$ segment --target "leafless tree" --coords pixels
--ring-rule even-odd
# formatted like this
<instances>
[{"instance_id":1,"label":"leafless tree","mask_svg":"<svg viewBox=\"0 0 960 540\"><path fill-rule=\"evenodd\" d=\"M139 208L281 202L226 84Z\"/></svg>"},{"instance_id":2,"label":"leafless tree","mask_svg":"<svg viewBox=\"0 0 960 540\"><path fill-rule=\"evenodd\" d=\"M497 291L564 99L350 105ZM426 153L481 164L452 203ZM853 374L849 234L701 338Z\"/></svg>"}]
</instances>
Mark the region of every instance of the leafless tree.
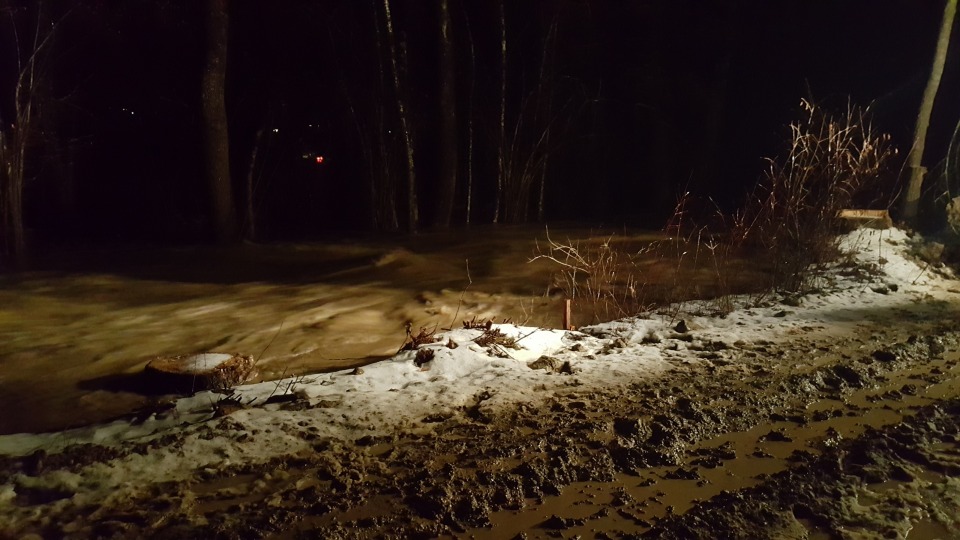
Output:
<instances>
[{"instance_id":1,"label":"leafless tree","mask_svg":"<svg viewBox=\"0 0 960 540\"><path fill-rule=\"evenodd\" d=\"M947 0L941 26L939 37L930 75L923 97L916 125L913 145L908 158L908 165L910 173L906 196L903 202L903 219L908 222L916 221L922 186L926 173L926 169L922 164L926 138L934 103L939 87L949 47L951 31L954 23L957 4L957 0Z\"/></svg>"},{"instance_id":2,"label":"leafless tree","mask_svg":"<svg viewBox=\"0 0 960 540\"><path fill-rule=\"evenodd\" d=\"M457 102L456 97L456 53L452 36L452 23L449 7L449 0L439 0L440 74L440 137L439 158L440 172L437 197L436 224L440 226L449 226L452 217L459 165L458 154L458 129L456 113Z\"/></svg>"},{"instance_id":3,"label":"leafless tree","mask_svg":"<svg viewBox=\"0 0 960 540\"><path fill-rule=\"evenodd\" d=\"M467 86L466 109L467 113L466 124L467 133L466 160L466 176L465 195L466 199L465 222L470 225L472 212L473 196L473 167L474 145L474 121L473 117L474 97L476 82L476 62L474 42L469 20L464 10L465 18L466 37L469 49L469 81Z\"/></svg>"},{"instance_id":4,"label":"leafless tree","mask_svg":"<svg viewBox=\"0 0 960 540\"><path fill-rule=\"evenodd\" d=\"M11 117L0 118L0 240L2 244L2 253L12 268L24 265L27 247L24 233L23 194L26 177L28 152L35 134L40 106L38 102L38 85L40 80L42 57L50 47L58 25L64 19L54 22L45 19L41 3L36 6L36 17L27 41L21 42L18 16L28 11L19 11L6 1L0 4L0 12L8 16L16 48L17 72L12 88L4 89L4 113L9 109Z\"/></svg>"},{"instance_id":5,"label":"leafless tree","mask_svg":"<svg viewBox=\"0 0 960 540\"><path fill-rule=\"evenodd\" d=\"M505 7L505 0L500 0L499 7L500 51L501 70L500 87L499 128L497 182L495 195L494 212L492 221L496 223L500 221L501 207L506 179L506 98L507 76L507 41Z\"/></svg>"},{"instance_id":6,"label":"leafless tree","mask_svg":"<svg viewBox=\"0 0 960 540\"><path fill-rule=\"evenodd\" d=\"M552 59L558 27L556 17L544 28L539 63L540 67L536 86L523 96L515 116L500 121L510 125L504 136L500 161L499 204L499 221L517 223L527 221L533 209L537 219L543 219L545 212L545 199L547 175L551 156L551 134L558 129L557 124L565 107L555 108L553 102Z\"/></svg>"},{"instance_id":7,"label":"leafless tree","mask_svg":"<svg viewBox=\"0 0 960 540\"><path fill-rule=\"evenodd\" d=\"M409 231L416 231L419 219L418 211L416 174L413 139L405 94L405 88L401 82L398 51L390 4L390 0L382 0L382 6L386 32L385 36L389 53L389 60L393 85L396 97L402 139L405 152L407 169L407 227Z\"/></svg>"},{"instance_id":8,"label":"leafless tree","mask_svg":"<svg viewBox=\"0 0 960 540\"><path fill-rule=\"evenodd\" d=\"M258 166L260 165L260 152L263 145L265 128L262 127L257 130L255 137L251 155L245 187L245 209L243 233L245 239L251 241L256 240L257 234L255 204L255 196Z\"/></svg>"},{"instance_id":9,"label":"leafless tree","mask_svg":"<svg viewBox=\"0 0 960 540\"><path fill-rule=\"evenodd\" d=\"M202 84L202 107L206 176L213 209L214 229L217 240L224 243L234 241L237 235L237 220L230 173L229 154L229 135L225 101L226 69L228 49L228 35L229 25L228 0L206 0L206 63Z\"/></svg>"},{"instance_id":10,"label":"leafless tree","mask_svg":"<svg viewBox=\"0 0 960 540\"><path fill-rule=\"evenodd\" d=\"M538 84L538 93L540 97L541 113L541 118L544 118L547 124L544 129L543 146L549 147L551 140L551 118L553 106L553 85L550 79L554 60L554 54L558 25L556 16L551 23L544 40L543 51ZM539 171L537 210L537 221L543 221L545 217L545 200L547 175L550 155L548 151L544 151L544 159Z\"/></svg>"}]
</instances>

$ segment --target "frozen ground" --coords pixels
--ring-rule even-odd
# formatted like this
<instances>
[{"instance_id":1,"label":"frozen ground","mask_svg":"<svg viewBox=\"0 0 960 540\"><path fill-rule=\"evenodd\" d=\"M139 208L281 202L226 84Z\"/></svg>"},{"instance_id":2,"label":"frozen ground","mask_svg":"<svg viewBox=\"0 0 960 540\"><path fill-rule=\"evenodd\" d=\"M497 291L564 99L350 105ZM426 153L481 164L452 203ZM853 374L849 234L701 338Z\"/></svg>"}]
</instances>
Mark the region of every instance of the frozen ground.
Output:
<instances>
[{"instance_id":1,"label":"frozen ground","mask_svg":"<svg viewBox=\"0 0 960 540\"><path fill-rule=\"evenodd\" d=\"M654 411L677 409L683 418L671 436L693 447L719 435L745 433L770 420L768 406L749 401L751 391L780 406L799 389L771 391L762 386L790 380L791 372L814 374L831 348L839 366L852 357L886 349L902 337L893 326L914 324L942 330L955 325L960 289L950 276L910 257L912 240L896 229L855 231L843 240L851 256L825 275L818 292L798 298L737 298L738 309L723 318L695 315L711 311L707 303L692 302L642 319L631 318L569 332L509 325L435 332L436 340L359 369L296 377L238 387L232 397L205 391L124 420L53 433L0 436L0 454L8 456L0 481L0 532L123 537L174 529L181 532L207 527L238 534L240 525L213 516L231 508L262 517L250 526L262 536L284 536L299 530L334 531L341 537L404 537L389 531L398 526L430 536L510 532L552 536L551 532L591 528L588 517L563 517L551 504L574 508L599 484L595 502L615 498L618 489L639 489L643 482L625 487L623 475L676 465L683 469L683 457L622 460L626 448L633 452L658 438ZM521 487L519 496L473 495L479 509L459 510L455 486L438 487L437 478L456 479L460 468L529 477L542 452L548 472L565 468L551 443L503 454L493 465L469 450L473 439L478 447L493 444L501 431L534 440L566 432L564 446L583 449L584 471L550 483L540 474L541 493ZM646 531L672 514L698 505L689 499L651 517L613 520L608 511L593 529L609 536ZM954 352L949 343L936 355L945 399L953 397L955 361L941 358ZM891 365L876 361L858 379L875 378L874 390L893 380ZM837 395L819 395L803 408L811 417L832 400L848 406L852 398L839 389ZM431 479L417 478L403 456L430 461ZM872 421L822 426L860 436ZM163 500L160 510L130 510L130 501ZM269 524L270 507L285 515L300 512L301 518ZM929 511L922 520L935 532L960 523L930 519ZM733 385L752 380L755 388L737 395ZM754 403L756 410L740 411L749 424L735 418L742 403ZM603 432L593 437L588 429L570 431L579 421ZM759 482L752 476L728 487L741 489ZM682 416L684 410L712 409L714 414ZM698 392L684 395L683 380L693 381ZM549 500L544 483L554 486L559 502ZM897 421L876 412L878 427ZM811 532L822 525L798 518ZM340 505L328 502L329 495L339 493ZM710 386L729 379L728 390ZM666 476L655 480L664 486L675 480ZM701 484L727 485L717 477ZM268 493L297 495L274 500ZM595 465L599 454L611 465ZM570 498L571 485L583 496ZM447 495L430 498L438 488ZM629 407L649 407L645 414Z\"/></svg>"}]
</instances>

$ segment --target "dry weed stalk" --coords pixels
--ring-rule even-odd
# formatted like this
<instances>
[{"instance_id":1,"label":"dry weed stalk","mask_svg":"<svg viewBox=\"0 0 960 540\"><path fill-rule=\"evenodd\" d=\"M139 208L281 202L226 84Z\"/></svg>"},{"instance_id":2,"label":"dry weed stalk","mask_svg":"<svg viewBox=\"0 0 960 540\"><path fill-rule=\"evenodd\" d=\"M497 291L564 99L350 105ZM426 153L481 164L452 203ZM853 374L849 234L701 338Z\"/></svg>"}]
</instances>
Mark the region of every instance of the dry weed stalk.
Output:
<instances>
[{"instance_id":1,"label":"dry weed stalk","mask_svg":"<svg viewBox=\"0 0 960 540\"><path fill-rule=\"evenodd\" d=\"M647 307L643 302L643 282L640 278L640 270L634 261L643 251L632 256L617 249L612 245L613 235L598 245L587 242L582 247L579 241L568 240L564 243L554 241L546 228L547 245L544 250L537 241L536 254L530 261L547 260L557 265L559 270L555 276L555 284L565 296L575 302L581 312L587 311L589 316L597 322L636 315Z\"/></svg>"},{"instance_id":2,"label":"dry weed stalk","mask_svg":"<svg viewBox=\"0 0 960 540\"><path fill-rule=\"evenodd\" d=\"M790 125L789 143L784 157L768 160L769 167L741 209L731 214L714 205L709 212L693 211L693 199L689 193L682 195L665 227L666 237L633 256L617 250L609 238L599 245L552 241L548 230L545 250L537 244L537 255L530 260L546 259L559 267L555 283L569 299L594 303L593 317L598 320L637 315L650 306L642 306L639 293L647 284L636 263L639 255L650 255L673 266L673 284L667 297L660 299L673 308L667 314L676 319L686 309L686 302L707 292L700 289L696 273L706 271L713 275L707 306L711 314L722 315L734 310L734 288L743 286L739 261L749 258L752 266L765 272L766 279L752 284L755 303L775 291L794 292L806 290L816 283L828 262L835 259L838 253L838 212L855 204L869 206L886 195L879 180L896 151L890 145L889 135L876 133L865 111L849 104L844 114L829 114L807 100L801 101L802 117ZM694 217L707 216L706 224ZM863 195L871 195L874 200L864 201Z\"/></svg>"},{"instance_id":3,"label":"dry weed stalk","mask_svg":"<svg viewBox=\"0 0 960 540\"><path fill-rule=\"evenodd\" d=\"M667 239L655 243L651 248L660 260L674 261L672 295L665 300L673 308L669 313L671 320L678 318L690 299L703 297L705 292L700 289L695 274L705 269L711 273L713 282L709 292L708 312L721 316L729 313L734 309L733 298L732 260L739 254L741 244L734 235L715 234L712 230L727 231L729 218L714 205L715 224L705 225L697 222L693 217L691 193L686 192L679 199L664 229Z\"/></svg>"},{"instance_id":4,"label":"dry weed stalk","mask_svg":"<svg viewBox=\"0 0 960 540\"><path fill-rule=\"evenodd\" d=\"M433 329L429 330L423 327L420 328L417 334L413 334L412 327L408 322L406 329L406 338L404 343L397 352L416 350L423 345L437 342L438 338L435 336L437 328L436 325Z\"/></svg>"},{"instance_id":5,"label":"dry weed stalk","mask_svg":"<svg viewBox=\"0 0 960 540\"><path fill-rule=\"evenodd\" d=\"M658 250L676 258L676 281L682 281L684 264L695 268L702 264L701 257L705 252L715 278L716 295L713 308L716 312L726 313L733 309L731 283L736 270L732 264L738 258L748 257L764 267L768 274L768 281L762 285L756 299L760 300L774 290L796 292L811 288L822 274L825 264L838 256L838 213L856 203L870 205L873 201L862 201L864 194L872 194L874 201L882 198L879 179L896 152L890 145L890 136L875 132L866 111L849 104L845 113L837 115L824 111L810 101L801 100L801 119L790 124L790 138L785 156L768 160L768 168L741 209L729 215L715 207L713 224L703 225L690 218L690 197L687 193L681 198L666 228L669 251L658 245ZM719 231L719 237L709 231Z\"/></svg>"},{"instance_id":6,"label":"dry weed stalk","mask_svg":"<svg viewBox=\"0 0 960 540\"><path fill-rule=\"evenodd\" d=\"M849 104L844 115L831 115L804 99L801 103L803 118L790 124L790 145L785 156L769 160L769 167L757 188L736 220L733 234L770 255L776 289L797 291L810 286L819 266L837 256L837 216L839 211L850 206L869 188L876 186L889 161L897 152L890 145L890 137L875 131L865 111Z\"/></svg>"},{"instance_id":7,"label":"dry weed stalk","mask_svg":"<svg viewBox=\"0 0 960 540\"><path fill-rule=\"evenodd\" d=\"M510 354L506 350L507 348L514 349L520 349L517 339L505 334L497 328L489 327L482 332L482 334L472 341L476 344L487 349L492 355L503 358L509 358Z\"/></svg>"},{"instance_id":8,"label":"dry weed stalk","mask_svg":"<svg viewBox=\"0 0 960 540\"><path fill-rule=\"evenodd\" d=\"M469 320L465 319L461 322L464 329L477 329L490 330L494 324L514 324L511 318L503 318L500 323L497 323L494 318L486 318L482 319L475 315Z\"/></svg>"}]
</instances>

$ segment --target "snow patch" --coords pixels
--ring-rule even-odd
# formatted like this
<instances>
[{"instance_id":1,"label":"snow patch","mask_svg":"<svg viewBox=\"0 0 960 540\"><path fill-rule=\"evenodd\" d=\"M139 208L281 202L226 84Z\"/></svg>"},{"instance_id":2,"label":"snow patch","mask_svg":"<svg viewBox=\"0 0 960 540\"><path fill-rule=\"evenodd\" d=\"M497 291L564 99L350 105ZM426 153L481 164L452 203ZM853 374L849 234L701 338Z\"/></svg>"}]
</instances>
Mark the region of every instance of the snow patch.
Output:
<instances>
[{"instance_id":1,"label":"snow patch","mask_svg":"<svg viewBox=\"0 0 960 540\"><path fill-rule=\"evenodd\" d=\"M205 372L213 369L234 356L223 353L202 353L185 358L182 366L185 371L192 372Z\"/></svg>"}]
</instances>

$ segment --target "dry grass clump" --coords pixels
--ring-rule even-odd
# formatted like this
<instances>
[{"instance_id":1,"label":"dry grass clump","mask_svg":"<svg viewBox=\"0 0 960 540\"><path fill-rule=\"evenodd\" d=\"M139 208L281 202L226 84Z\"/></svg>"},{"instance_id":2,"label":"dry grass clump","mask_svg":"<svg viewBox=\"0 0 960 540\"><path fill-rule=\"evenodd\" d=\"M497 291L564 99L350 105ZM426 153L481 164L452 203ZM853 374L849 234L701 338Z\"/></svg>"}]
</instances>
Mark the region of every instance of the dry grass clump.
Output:
<instances>
[{"instance_id":1,"label":"dry grass clump","mask_svg":"<svg viewBox=\"0 0 960 540\"><path fill-rule=\"evenodd\" d=\"M520 349L516 339L503 333L497 328L490 327L484 330L482 334L472 341L476 344L487 349L492 355L504 358L509 358L510 356L506 349Z\"/></svg>"},{"instance_id":2,"label":"dry grass clump","mask_svg":"<svg viewBox=\"0 0 960 540\"><path fill-rule=\"evenodd\" d=\"M408 324L406 331L406 338L403 345L400 348L398 352L415 350L423 345L437 342L439 338L435 336L437 328L435 326L433 329L429 330L423 327L420 328L417 334L413 334L412 327Z\"/></svg>"},{"instance_id":3,"label":"dry grass clump","mask_svg":"<svg viewBox=\"0 0 960 540\"><path fill-rule=\"evenodd\" d=\"M768 169L740 212L732 217L731 241L749 247L752 255L762 254L771 271L774 287L779 290L796 291L809 287L824 263L835 259L838 254L838 213L856 203L872 203L882 197L879 181L896 151L890 144L890 136L876 133L865 110L850 104L844 114L830 114L809 101L801 100L802 117L790 125L789 146L785 155L769 161ZM864 201L865 194L871 196L875 201Z\"/></svg>"},{"instance_id":4,"label":"dry grass clump","mask_svg":"<svg viewBox=\"0 0 960 540\"><path fill-rule=\"evenodd\" d=\"M490 330L494 324L514 324L510 318L503 318L500 323L496 323L493 318L481 318L474 316L470 319L465 319L461 322L464 329L477 329Z\"/></svg>"},{"instance_id":5,"label":"dry grass clump","mask_svg":"<svg viewBox=\"0 0 960 540\"><path fill-rule=\"evenodd\" d=\"M537 250L531 262L542 259L547 260L557 265L558 270L554 277L553 286L578 305L578 311L597 321L633 316L650 307L644 303L642 272L637 262L645 249L631 253L617 247L612 241L612 236L601 242L575 241L557 242L552 239L547 228L545 246L537 245Z\"/></svg>"},{"instance_id":6,"label":"dry grass clump","mask_svg":"<svg viewBox=\"0 0 960 540\"><path fill-rule=\"evenodd\" d=\"M725 315L734 309L732 295L741 291L744 276L741 261L742 245L723 232L727 230L724 214L714 207L712 212L692 209L693 199L690 193L685 193L678 201L664 229L667 238L652 245L651 249L659 259L672 263L672 283L669 295L664 298L665 303L674 305L676 317L690 299L709 300L706 311L714 315ZM711 214L714 222L707 224L698 221L697 215ZM751 286L755 289L765 289L762 281L751 279Z\"/></svg>"},{"instance_id":7,"label":"dry grass clump","mask_svg":"<svg viewBox=\"0 0 960 540\"><path fill-rule=\"evenodd\" d=\"M496 328L489 327L484 330L482 334L473 340L478 345L482 347L495 346L505 347L514 349L518 349L519 347L515 338L505 335L503 332Z\"/></svg>"},{"instance_id":8,"label":"dry grass clump","mask_svg":"<svg viewBox=\"0 0 960 540\"><path fill-rule=\"evenodd\" d=\"M843 114L832 114L803 99L800 118L791 124L785 155L773 159L740 210L731 214L720 211L716 206L707 211L693 209L690 193L682 196L664 230L667 237L633 253L619 248L609 238L602 243L556 242L547 234L547 246L539 246L533 260L545 259L558 266L553 283L568 298L578 304L578 312L598 321L634 316L650 310L656 304L672 304L680 310L689 299L709 297L708 313L721 315L734 310L733 294L752 292L758 301L773 291L796 292L812 289L825 269L825 264L838 257L839 210L856 205L867 206L885 196L880 180L895 152L888 135L876 133L865 110L849 105ZM650 274L650 268L669 269L673 282L665 290L663 276ZM744 291L746 281L753 290Z\"/></svg>"},{"instance_id":9,"label":"dry grass clump","mask_svg":"<svg viewBox=\"0 0 960 540\"><path fill-rule=\"evenodd\" d=\"M714 208L705 225L702 220L703 213L691 216L689 193L683 196L666 228L669 239L657 248L677 261L678 276L686 258L692 267L707 267L715 277L716 311L727 312L733 308L729 298L735 278L742 269L736 262L748 260L765 273L757 293L761 297L772 291L799 292L813 288L828 262L835 260L839 254L840 210L857 205L872 205L885 197L880 180L896 150L891 147L889 136L875 131L865 111L850 104L844 114L830 114L808 100L801 100L801 118L790 124L788 145L784 156L768 160L769 166L739 211L729 215Z\"/></svg>"}]
</instances>

